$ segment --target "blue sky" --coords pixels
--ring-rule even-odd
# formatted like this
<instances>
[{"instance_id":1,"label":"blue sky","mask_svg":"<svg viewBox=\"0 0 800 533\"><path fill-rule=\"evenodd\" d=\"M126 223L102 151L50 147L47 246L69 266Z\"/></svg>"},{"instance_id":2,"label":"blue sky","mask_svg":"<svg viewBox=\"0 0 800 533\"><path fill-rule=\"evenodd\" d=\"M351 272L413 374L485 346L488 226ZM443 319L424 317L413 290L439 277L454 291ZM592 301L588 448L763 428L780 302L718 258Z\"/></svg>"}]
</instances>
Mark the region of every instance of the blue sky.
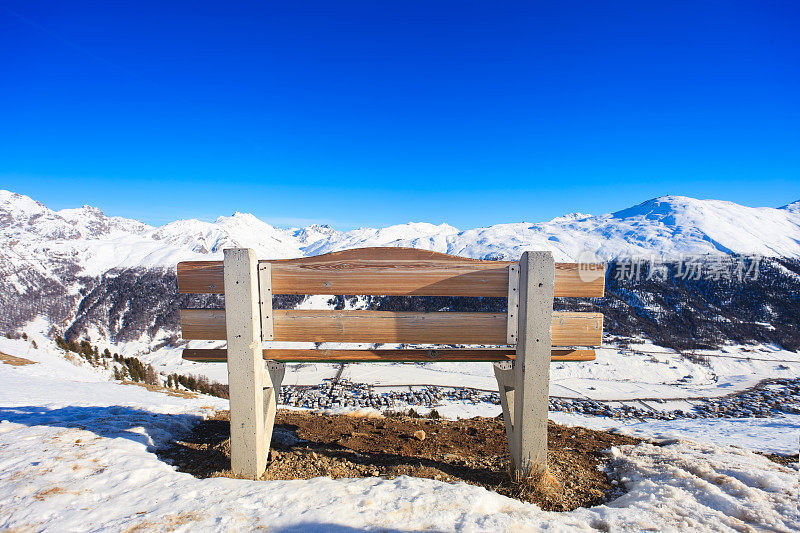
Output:
<instances>
[{"instance_id":1,"label":"blue sky","mask_svg":"<svg viewBox=\"0 0 800 533\"><path fill-rule=\"evenodd\" d=\"M342 229L416 221L445 222L463 228L518 221L541 221L569 212L607 213L664 194L726 199L749 205L777 206L800 199L800 4L794 1L542 2L397 1L331 2L22 2L0 1L0 187L27 194L56 209L91 203L110 213L160 224L179 218L211 219L242 210L279 225L329 223Z\"/></svg>"}]
</instances>

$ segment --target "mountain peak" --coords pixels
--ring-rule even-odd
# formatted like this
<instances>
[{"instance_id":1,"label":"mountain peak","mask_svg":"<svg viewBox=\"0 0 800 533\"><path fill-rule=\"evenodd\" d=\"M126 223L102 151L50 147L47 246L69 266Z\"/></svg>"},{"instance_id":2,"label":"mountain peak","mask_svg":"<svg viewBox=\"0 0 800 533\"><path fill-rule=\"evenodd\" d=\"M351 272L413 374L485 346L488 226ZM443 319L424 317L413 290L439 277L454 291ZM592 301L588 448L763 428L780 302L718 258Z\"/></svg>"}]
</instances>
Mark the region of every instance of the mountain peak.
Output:
<instances>
[{"instance_id":1,"label":"mountain peak","mask_svg":"<svg viewBox=\"0 0 800 533\"><path fill-rule=\"evenodd\" d=\"M45 205L25 195L6 190L0 190L0 210L8 211L12 210L17 211L30 211L35 212L50 211Z\"/></svg>"},{"instance_id":2,"label":"mountain peak","mask_svg":"<svg viewBox=\"0 0 800 533\"><path fill-rule=\"evenodd\" d=\"M579 212L571 213L551 219L548 223L555 223L577 221L586 219L591 217L594 215Z\"/></svg>"},{"instance_id":3,"label":"mountain peak","mask_svg":"<svg viewBox=\"0 0 800 533\"><path fill-rule=\"evenodd\" d=\"M709 209L734 211L738 209L755 209L724 200L706 200L677 195L667 195L654 198L628 208L612 213L612 217L619 219L639 217L649 220L657 220L677 216L703 217Z\"/></svg>"},{"instance_id":4,"label":"mountain peak","mask_svg":"<svg viewBox=\"0 0 800 533\"><path fill-rule=\"evenodd\" d=\"M800 200L797 200L797 201L790 203L779 208L780 209L786 210L793 213L800 214Z\"/></svg>"},{"instance_id":5,"label":"mountain peak","mask_svg":"<svg viewBox=\"0 0 800 533\"><path fill-rule=\"evenodd\" d=\"M76 220L81 218L85 218L89 217L94 218L107 218L104 212L100 208L88 205L84 205L78 208L70 208L62 209L55 212L66 219Z\"/></svg>"},{"instance_id":6,"label":"mountain peak","mask_svg":"<svg viewBox=\"0 0 800 533\"><path fill-rule=\"evenodd\" d=\"M238 223L250 224L254 223L267 224L258 218L254 215L250 213L245 213L237 211L229 216L221 216L216 219L215 223L231 223L229 222Z\"/></svg>"}]
</instances>

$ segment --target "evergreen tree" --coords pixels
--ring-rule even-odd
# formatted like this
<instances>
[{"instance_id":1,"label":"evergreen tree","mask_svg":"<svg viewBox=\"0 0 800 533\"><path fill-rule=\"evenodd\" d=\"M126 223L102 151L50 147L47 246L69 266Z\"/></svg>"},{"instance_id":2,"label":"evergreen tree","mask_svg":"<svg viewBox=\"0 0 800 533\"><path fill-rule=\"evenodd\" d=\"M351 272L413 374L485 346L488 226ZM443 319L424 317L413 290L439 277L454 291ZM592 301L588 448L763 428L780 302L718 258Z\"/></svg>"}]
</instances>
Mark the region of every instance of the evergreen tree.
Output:
<instances>
[{"instance_id":1,"label":"evergreen tree","mask_svg":"<svg viewBox=\"0 0 800 533\"><path fill-rule=\"evenodd\" d=\"M144 380L146 384L154 385L158 385L158 380L157 375L152 365L148 364L145 370Z\"/></svg>"}]
</instances>

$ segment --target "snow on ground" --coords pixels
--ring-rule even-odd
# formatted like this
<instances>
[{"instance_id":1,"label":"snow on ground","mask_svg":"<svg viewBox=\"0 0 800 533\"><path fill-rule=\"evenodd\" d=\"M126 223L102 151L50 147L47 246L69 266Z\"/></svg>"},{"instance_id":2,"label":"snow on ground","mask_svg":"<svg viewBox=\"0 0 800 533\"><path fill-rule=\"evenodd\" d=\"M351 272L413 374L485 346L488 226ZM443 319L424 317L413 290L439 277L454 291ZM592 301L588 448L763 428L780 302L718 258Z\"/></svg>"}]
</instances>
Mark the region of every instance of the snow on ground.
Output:
<instances>
[{"instance_id":1,"label":"snow on ground","mask_svg":"<svg viewBox=\"0 0 800 533\"><path fill-rule=\"evenodd\" d=\"M123 435L137 434L151 446L160 446L172 439L175 431L188 429L205 415L216 409L228 409L228 401L217 398L202 396L192 399L151 392L140 386L109 381L109 371L88 366L77 366L63 358L58 352L32 348L27 341L0 339L0 352L24 358L37 363L32 365L14 366L0 363L0 419L8 421L24 420L33 424L78 427L84 424L92 424L105 435ZM146 431L138 424L130 426L137 421L148 426Z\"/></svg>"},{"instance_id":2,"label":"snow on ground","mask_svg":"<svg viewBox=\"0 0 800 533\"><path fill-rule=\"evenodd\" d=\"M35 361L34 365L0 367L0 529L51 531L143 530L204 530L221 531L262 528L273 531L438 530L482 531L553 530L639 531L649 529L740 531L747 529L789 531L800 529L800 512L797 505L798 472L743 449L686 441L659 446L644 444L613 449L612 467L628 492L606 505L554 514L464 483L453 484L417 478L337 480L318 478L310 480L257 482L219 478L200 480L178 472L158 457L158 448L179 435L211 408L222 408L226 402L212 398L184 399L108 381L100 371L67 363L58 353L31 349L28 342L0 339L1 352Z\"/></svg>"},{"instance_id":3,"label":"snow on ground","mask_svg":"<svg viewBox=\"0 0 800 533\"><path fill-rule=\"evenodd\" d=\"M622 420L603 417L561 412L550 412L549 418L559 424L602 430L615 430L621 433L647 439L654 439L666 441L678 439L688 439L700 442L719 444L768 453L791 455L797 454L800 447L800 415L786 414L768 418L724 418L706 419L650 420Z\"/></svg>"}]
</instances>

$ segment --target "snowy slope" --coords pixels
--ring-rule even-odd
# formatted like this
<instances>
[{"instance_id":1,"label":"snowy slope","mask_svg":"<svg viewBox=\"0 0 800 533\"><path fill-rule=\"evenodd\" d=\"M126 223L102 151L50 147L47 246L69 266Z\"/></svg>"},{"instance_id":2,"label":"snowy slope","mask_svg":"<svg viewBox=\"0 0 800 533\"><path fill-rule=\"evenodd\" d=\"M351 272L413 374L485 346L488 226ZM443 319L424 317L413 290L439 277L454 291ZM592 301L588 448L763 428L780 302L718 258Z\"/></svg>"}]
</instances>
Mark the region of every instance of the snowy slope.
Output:
<instances>
[{"instance_id":1,"label":"snowy slope","mask_svg":"<svg viewBox=\"0 0 800 533\"><path fill-rule=\"evenodd\" d=\"M289 258L365 246L407 246L478 258L515 258L528 249L551 249L558 261L576 261L592 252L603 258L640 254L666 255L739 253L800 258L800 201L777 209L746 207L730 202L673 196L657 198L618 212L596 216L575 213L537 224L513 223L461 231L447 224L410 223L377 229L365 227L343 233L327 226L285 229L270 225L249 214L238 213L209 222L182 219L157 228L133 220L108 216L91 206L54 211L28 197L7 191L0 191L0 244L3 251L1 260L20 268L35 268L55 279L54 267L71 261L82 275L98 275L112 268L146 267L171 268L180 260L220 258L223 248L235 246L253 247L262 258Z\"/></svg>"},{"instance_id":2,"label":"snowy slope","mask_svg":"<svg viewBox=\"0 0 800 533\"><path fill-rule=\"evenodd\" d=\"M800 529L800 511L797 506L797 468L783 467L745 449L684 440L661 446L643 444L612 449L612 468L628 492L608 504L557 514L463 483L455 484L403 476L392 480L378 478L334 480L322 477L308 480L258 482L223 478L198 479L176 471L155 453L159 447L178 437L207 410L225 403L213 398L183 399L107 381L89 367L72 367L52 351L31 349L29 342L0 339L0 351L38 362L27 366L0 365L0 478L0 529L50 531L148 530L157 531L221 531L263 529L282 531L432 530L437 531L634 531L651 530L746 531L755 530L788 531Z\"/></svg>"}]
</instances>

